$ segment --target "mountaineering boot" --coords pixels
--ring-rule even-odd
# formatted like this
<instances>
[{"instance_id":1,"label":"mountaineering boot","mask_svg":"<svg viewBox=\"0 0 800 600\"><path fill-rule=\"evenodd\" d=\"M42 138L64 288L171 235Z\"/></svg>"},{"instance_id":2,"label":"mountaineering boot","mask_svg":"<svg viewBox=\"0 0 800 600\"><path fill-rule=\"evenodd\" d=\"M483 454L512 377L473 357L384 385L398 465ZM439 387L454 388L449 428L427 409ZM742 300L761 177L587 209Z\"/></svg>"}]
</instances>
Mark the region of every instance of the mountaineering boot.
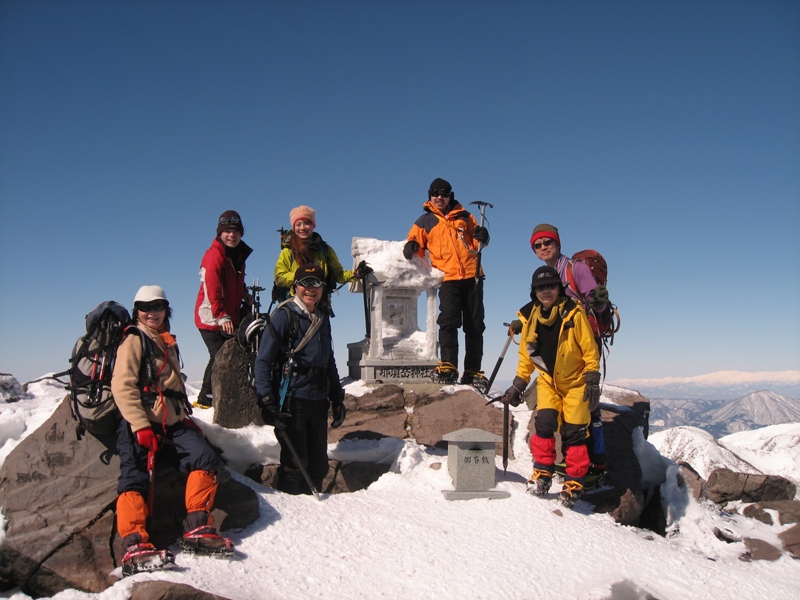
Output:
<instances>
[{"instance_id":1,"label":"mountaineering boot","mask_svg":"<svg viewBox=\"0 0 800 600\"><path fill-rule=\"evenodd\" d=\"M212 404L212 399L210 394L206 393L201 390L197 397L196 401L193 404L194 407L206 409L211 408Z\"/></svg>"},{"instance_id":2,"label":"mountaineering boot","mask_svg":"<svg viewBox=\"0 0 800 600\"><path fill-rule=\"evenodd\" d=\"M532 475L527 482L526 492L536 496L543 496L548 492L552 484L553 472L553 467L546 467L539 465L534 465L534 470Z\"/></svg>"},{"instance_id":3,"label":"mountaineering boot","mask_svg":"<svg viewBox=\"0 0 800 600\"><path fill-rule=\"evenodd\" d=\"M471 385L482 394L486 394L488 392L489 382L482 371L466 370L463 375L460 381L460 384Z\"/></svg>"},{"instance_id":4,"label":"mountaineering boot","mask_svg":"<svg viewBox=\"0 0 800 600\"><path fill-rule=\"evenodd\" d=\"M604 485L604 481L606 474L606 470L604 465L591 464L588 472L584 479L584 490L586 491L596 489L601 487Z\"/></svg>"},{"instance_id":5,"label":"mountaineering boot","mask_svg":"<svg viewBox=\"0 0 800 600\"><path fill-rule=\"evenodd\" d=\"M174 555L168 550L159 550L149 543L141 543L129 547L122 559L122 572L123 576L127 576L144 572L149 572L166 569L174 567Z\"/></svg>"},{"instance_id":6,"label":"mountaineering boot","mask_svg":"<svg viewBox=\"0 0 800 600\"><path fill-rule=\"evenodd\" d=\"M230 539L220 536L216 531L214 527L207 525L203 525L185 533L181 540L181 549L187 552L207 555L224 556L231 556L234 552L234 545Z\"/></svg>"},{"instance_id":7,"label":"mountaineering boot","mask_svg":"<svg viewBox=\"0 0 800 600\"><path fill-rule=\"evenodd\" d=\"M559 494L559 500L561 504L568 508L572 508L575 503L584 495L584 486L582 480L566 477L561 491Z\"/></svg>"},{"instance_id":8,"label":"mountaineering boot","mask_svg":"<svg viewBox=\"0 0 800 600\"><path fill-rule=\"evenodd\" d=\"M458 380L458 369L452 364L448 362L441 362L436 366L431 373L433 383L451 384L456 384Z\"/></svg>"}]
</instances>

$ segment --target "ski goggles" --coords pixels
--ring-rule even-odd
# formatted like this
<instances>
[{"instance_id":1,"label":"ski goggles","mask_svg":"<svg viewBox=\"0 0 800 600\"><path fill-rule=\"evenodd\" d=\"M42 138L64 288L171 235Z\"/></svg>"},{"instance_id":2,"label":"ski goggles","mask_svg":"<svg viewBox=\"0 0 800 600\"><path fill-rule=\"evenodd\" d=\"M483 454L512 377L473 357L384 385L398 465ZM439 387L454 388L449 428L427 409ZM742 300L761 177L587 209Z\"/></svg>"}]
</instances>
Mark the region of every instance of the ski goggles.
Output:
<instances>
[{"instance_id":1,"label":"ski goggles","mask_svg":"<svg viewBox=\"0 0 800 600\"><path fill-rule=\"evenodd\" d=\"M241 220L239 217L221 217L219 220L219 224L223 225L232 224L240 224Z\"/></svg>"},{"instance_id":2,"label":"ski goggles","mask_svg":"<svg viewBox=\"0 0 800 600\"><path fill-rule=\"evenodd\" d=\"M158 312L166 310L168 306L168 302L161 300L146 302L139 302L134 305L136 309L142 312Z\"/></svg>"},{"instance_id":3,"label":"ski goggles","mask_svg":"<svg viewBox=\"0 0 800 600\"><path fill-rule=\"evenodd\" d=\"M552 284L546 284L535 286L534 290L537 292L542 291L546 291L555 290L558 286L560 284L554 283L550 283Z\"/></svg>"},{"instance_id":4,"label":"ski goggles","mask_svg":"<svg viewBox=\"0 0 800 600\"><path fill-rule=\"evenodd\" d=\"M296 282L296 286L301 286L307 288L319 288L324 286L324 282L318 279L314 278L306 278Z\"/></svg>"},{"instance_id":5,"label":"ski goggles","mask_svg":"<svg viewBox=\"0 0 800 600\"><path fill-rule=\"evenodd\" d=\"M445 197L449 197L451 191L446 189L431 189L428 194L432 197L439 197L437 196Z\"/></svg>"},{"instance_id":6,"label":"ski goggles","mask_svg":"<svg viewBox=\"0 0 800 600\"><path fill-rule=\"evenodd\" d=\"M533 245L534 250L537 250L543 247L549 247L551 246L556 242L552 239L548 238L545 238L540 241L535 242Z\"/></svg>"}]
</instances>

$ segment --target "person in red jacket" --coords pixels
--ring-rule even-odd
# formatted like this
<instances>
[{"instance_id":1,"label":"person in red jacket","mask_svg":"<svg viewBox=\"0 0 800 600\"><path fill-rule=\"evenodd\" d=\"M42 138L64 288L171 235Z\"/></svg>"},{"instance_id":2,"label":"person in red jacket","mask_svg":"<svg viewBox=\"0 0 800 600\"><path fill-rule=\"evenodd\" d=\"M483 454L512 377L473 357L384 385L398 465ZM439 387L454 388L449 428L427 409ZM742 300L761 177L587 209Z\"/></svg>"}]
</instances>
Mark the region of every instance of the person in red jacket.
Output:
<instances>
[{"instance_id":1,"label":"person in red jacket","mask_svg":"<svg viewBox=\"0 0 800 600\"><path fill-rule=\"evenodd\" d=\"M239 325L243 307L248 301L248 297L245 285L245 262L253 250L241 240L245 230L242 221L237 211L227 210L219 217L216 231L217 235L201 261L200 277L201 281L195 308L195 323L209 351L210 358L204 373L203 381L195 406L206 408L212 406L211 387L211 377L216 354L226 340L233 336L235 330Z\"/></svg>"}]
</instances>

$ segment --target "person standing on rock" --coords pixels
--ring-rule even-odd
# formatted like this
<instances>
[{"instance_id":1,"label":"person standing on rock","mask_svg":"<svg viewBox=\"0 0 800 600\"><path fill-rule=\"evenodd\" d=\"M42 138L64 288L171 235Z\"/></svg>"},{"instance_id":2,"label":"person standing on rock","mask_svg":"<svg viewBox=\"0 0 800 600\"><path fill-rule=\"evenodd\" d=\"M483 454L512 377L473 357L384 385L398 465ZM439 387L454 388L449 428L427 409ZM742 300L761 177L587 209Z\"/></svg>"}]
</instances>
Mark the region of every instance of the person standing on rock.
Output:
<instances>
[{"instance_id":1,"label":"person standing on rock","mask_svg":"<svg viewBox=\"0 0 800 600\"><path fill-rule=\"evenodd\" d=\"M329 405L333 414L332 428L339 427L345 419L344 395L335 361L329 314L319 308L324 295L326 274L318 263L306 263L295 270L293 285L293 296L279 305L271 317L269 325L264 331L255 364L255 379L258 402L264 422L273 426L281 448L277 489L290 494L308 494L312 492L303 474L304 469L318 491L328 470L327 441L327 422ZM301 465L297 463L290 446L294 448Z\"/></svg>"},{"instance_id":2,"label":"person standing on rock","mask_svg":"<svg viewBox=\"0 0 800 600\"><path fill-rule=\"evenodd\" d=\"M273 293L277 300L284 300L293 294L293 285L296 271L300 265L315 263L321 267L324 275L325 291L319 307L334 316L330 310L330 296L338 284L343 284L363 277L372 271L363 260L355 270L344 270L336 253L315 230L316 226L316 213L313 208L302 205L291 209L290 214L291 231L283 237L281 251L275 265L274 274L275 289Z\"/></svg>"},{"instance_id":3,"label":"person standing on rock","mask_svg":"<svg viewBox=\"0 0 800 600\"><path fill-rule=\"evenodd\" d=\"M440 313L437 319L439 330L440 361L434 372L434 377L441 383L454 383L458 382L459 362L458 329L463 327L465 343L464 372L460 382L485 391L488 382L482 370L484 319L483 288L483 273L479 266L479 251L490 242L488 230L478 224L475 217L456 201L450 182L437 177L429 186L428 199L423 205L424 212L411 227L403 251L404 257L410 261L415 255L424 258L427 249L432 266L444 273L444 279L438 292Z\"/></svg>"},{"instance_id":4,"label":"person standing on rock","mask_svg":"<svg viewBox=\"0 0 800 600\"><path fill-rule=\"evenodd\" d=\"M122 560L123 575L169 566L174 560L169 550L158 550L150 543L146 522L152 511L153 483L156 456L174 462L187 477L185 494L187 515L183 524L185 533L180 543L185 551L228 555L232 550L231 541L220 536L212 526L211 512L217 488L217 472L221 467L219 459L189 415L191 411L181 373L179 353L175 338L170 332L171 309L163 288L153 285L141 286L135 297L132 323L142 335L128 332L118 349L111 384L112 395L121 415L117 431L117 448L120 460L116 521L125 554Z\"/></svg>"},{"instance_id":5,"label":"person standing on rock","mask_svg":"<svg viewBox=\"0 0 800 600\"><path fill-rule=\"evenodd\" d=\"M551 486L556 461L555 432L560 428L566 466L564 483L558 499L569 508L581 497L584 491L584 479L589 469L590 462L586 444L591 411L597 408L600 396L599 352L593 338L591 326L583 308L567 296L558 273L553 267L545 266L535 270L533 277L533 289L536 299L528 319L522 327L517 370L512 386L504 393L503 401L517 407L534 371L538 369L537 386L537 410L535 418L535 431L529 442L534 461L533 473L528 482L528 492L538 496L546 494Z\"/></svg>"},{"instance_id":6,"label":"person standing on rock","mask_svg":"<svg viewBox=\"0 0 800 600\"><path fill-rule=\"evenodd\" d=\"M241 240L244 233L242 220L236 211L229 210L222 213L217 222L216 237L202 258L200 273L200 286L197 296L195 308L195 323L209 352L210 358L205 370L201 387L195 406L208 409L212 404L211 378L216 355L224 343L233 336L243 314L243 308L249 301L245 283L245 262L253 250Z\"/></svg>"},{"instance_id":7,"label":"person standing on rock","mask_svg":"<svg viewBox=\"0 0 800 600\"><path fill-rule=\"evenodd\" d=\"M569 257L562 254L560 238L557 227L543 222L534 228L530 240L531 248L538 258L557 271L568 296L581 305L587 314L591 311L595 318L601 321L609 321L612 317L612 307L607 289L604 285L599 285L587 264L579 260L573 262L572 274L575 290L570 283L568 273ZM606 448L599 405L592 413L592 420L590 438L587 443L591 461L590 476L602 482L606 471L605 458ZM602 353L602 341L595 337L598 352ZM530 299L535 300L532 286Z\"/></svg>"}]
</instances>

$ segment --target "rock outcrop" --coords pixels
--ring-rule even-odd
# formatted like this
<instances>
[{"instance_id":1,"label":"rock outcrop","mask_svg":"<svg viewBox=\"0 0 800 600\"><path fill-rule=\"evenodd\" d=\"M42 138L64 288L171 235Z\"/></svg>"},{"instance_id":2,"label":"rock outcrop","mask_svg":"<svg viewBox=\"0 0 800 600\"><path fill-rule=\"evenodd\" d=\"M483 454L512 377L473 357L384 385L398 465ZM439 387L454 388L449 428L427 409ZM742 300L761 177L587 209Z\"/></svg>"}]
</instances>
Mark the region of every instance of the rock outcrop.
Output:
<instances>
[{"instance_id":1,"label":"rock outcrop","mask_svg":"<svg viewBox=\"0 0 800 600\"><path fill-rule=\"evenodd\" d=\"M0 589L18 587L33 597L50 596L69 588L99 593L118 580L109 574L118 566L122 555L120 543L115 531L115 509L119 461L114 452L113 440L99 440L89 435L78 441L68 403L65 399L45 424L22 441L6 459L0 472L0 495L7 524L6 536L0 549ZM182 535L181 522L184 516L184 489L185 477L168 465L157 463L155 509L149 528L152 542L158 547L168 547ZM222 530L240 530L258 518L258 498L250 488L234 481L224 469L220 474L220 485L213 514L215 522Z\"/></svg>"}]
</instances>

